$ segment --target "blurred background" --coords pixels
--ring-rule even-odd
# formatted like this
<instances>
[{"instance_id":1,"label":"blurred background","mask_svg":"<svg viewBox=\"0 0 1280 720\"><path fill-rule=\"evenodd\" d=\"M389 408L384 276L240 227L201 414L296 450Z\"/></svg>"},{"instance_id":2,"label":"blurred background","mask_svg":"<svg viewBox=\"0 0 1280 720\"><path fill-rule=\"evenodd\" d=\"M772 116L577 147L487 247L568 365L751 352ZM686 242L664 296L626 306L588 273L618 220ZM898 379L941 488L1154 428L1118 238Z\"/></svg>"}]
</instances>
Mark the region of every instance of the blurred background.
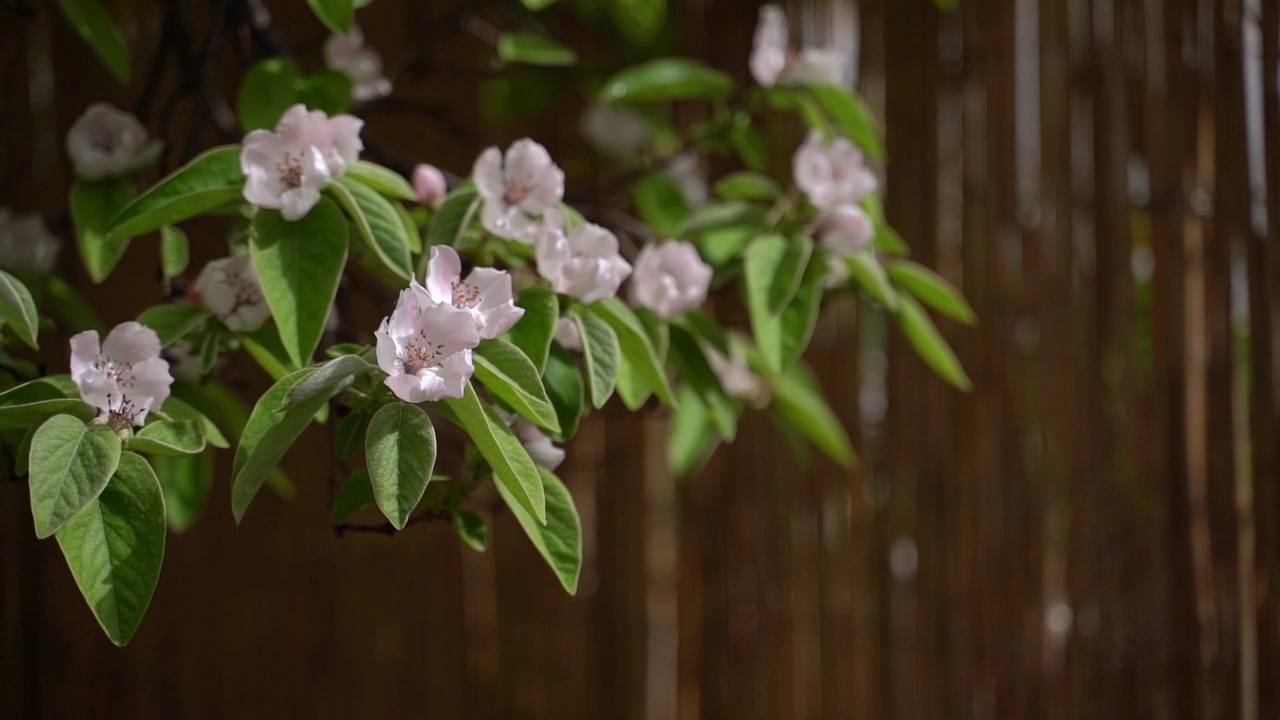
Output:
<instances>
[{"instance_id":1,"label":"blurred background","mask_svg":"<svg viewBox=\"0 0 1280 720\"><path fill-rule=\"evenodd\" d=\"M976 385L968 395L946 387L878 317L844 301L826 309L809 355L862 457L851 473L816 457L798 462L766 416L751 417L697 477L677 482L666 469L664 415L627 413L616 403L584 425L561 470L583 515L586 555L578 596L567 597L509 515L493 515L489 552L473 553L448 526L422 525L397 537L333 534L325 484L328 436L314 428L287 460L294 498L265 497L238 529L227 510L230 453L222 453L211 503L191 531L170 537L164 570L147 618L127 649L112 647L88 613L54 542L35 541L25 483L0 486L0 717L891 718L1280 718L1280 485L1276 340L1280 338L1280 4L1269 0L966 0L942 10L931 0L818 0L785 4L804 41L848 50L851 76L884 123L888 217L920 260L962 288L981 317L976 329L941 324ZM233 93L251 59L229 35L218 63L188 65L215 35L191 37L165 73L148 76L159 39L177 11L197 30L229 7L260 8L263 3L108 1L136 57L133 84L116 84L50 4L11 0L0 8L0 204L41 214L67 241L60 267L113 323L161 300L153 238L137 241L111 279L94 287L75 261L65 200L71 177L61 141L86 104L103 100L134 110L170 145L169 168L190 150L231 139L203 89ZM529 21L516 3L377 0L357 18L391 69L397 93L367 108L369 155L401 170L425 160L465 176L480 149L528 134L546 144L567 172L569 192L611 203L578 129L584 98L561 90L554 73L497 81L489 70L491 28ZM758 6L747 0L587 0L538 16L547 31L605 69L646 57L626 43L626 13L666 9L656 48L700 58L744 81ZM301 0L268 1L282 44L315 67L326 34ZM194 225L192 268L223 251L215 231ZM775 162L786 163L802 131L771 135ZM243 382L260 390L265 380L245 368Z\"/></svg>"}]
</instances>

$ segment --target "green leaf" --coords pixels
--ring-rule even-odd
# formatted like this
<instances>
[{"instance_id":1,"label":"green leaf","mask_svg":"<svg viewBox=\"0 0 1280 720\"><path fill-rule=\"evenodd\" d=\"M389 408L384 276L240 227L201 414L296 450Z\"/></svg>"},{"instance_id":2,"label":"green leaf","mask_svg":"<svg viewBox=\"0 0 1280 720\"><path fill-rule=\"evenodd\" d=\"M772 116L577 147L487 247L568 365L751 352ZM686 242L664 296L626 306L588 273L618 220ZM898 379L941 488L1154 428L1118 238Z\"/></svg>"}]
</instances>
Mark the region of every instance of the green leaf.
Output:
<instances>
[{"instance_id":1,"label":"green leaf","mask_svg":"<svg viewBox=\"0 0 1280 720\"><path fill-rule=\"evenodd\" d=\"M143 311L136 321L152 329L157 333L162 347L166 347L181 339L199 327L214 315L205 305L188 302L176 302L163 305L154 306Z\"/></svg>"},{"instance_id":2,"label":"green leaf","mask_svg":"<svg viewBox=\"0 0 1280 720\"><path fill-rule=\"evenodd\" d=\"M110 15L98 0L57 0L61 10L68 21L88 43L106 67L124 84L130 82L130 65L128 49L122 35L114 23Z\"/></svg>"},{"instance_id":3,"label":"green leaf","mask_svg":"<svg viewBox=\"0 0 1280 720\"><path fill-rule=\"evenodd\" d=\"M511 342L528 356L540 374L545 369L548 355L559 315L559 304L557 294L549 288L538 286L525 289L516 300L516 305L524 309L525 313L507 334Z\"/></svg>"},{"instance_id":4,"label":"green leaf","mask_svg":"<svg viewBox=\"0 0 1280 720\"><path fill-rule=\"evenodd\" d=\"M434 427L424 411L416 405L397 401L382 406L371 419L366 436L366 460L375 501L382 512L396 529L403 529L411 514L420 501L431 478L436 459L436 437Z\"/></svg>"},{"instance_id":5,"label":"green leaf","mask_svg":"<svg viewBox=\"0 0 1280 720\"><path fill-rule=\"evenodd\" d=\"M613 393L618 369L620 348L617 335L609 324L594 315L575 308L573 316L578 326L584 361L587 385L592 404L597 409L602 408Z\"/></svg>"},{"instance_id":6,"label":"green leaf","mask_svg":"<svg viewBox=\"0 0 1280 720\"><path fill-rule=\"evenodd\" d=\"M238 112L241 124L246 132L258 129L274 129L282 115L296 100L296 84L301 80L301 73L294 61L279 57L265 59L253 65L246 74L237 98Z\"/></svg>"},{"instance_id":7,"label":"green leaf","mask_svg":"<svg viewBox=\"0 0 1280 720\"><path fill-rule=\"evenodd\" d=\"M157 456L150 459L163 490L168 528L175 533L183 533L192 526L206 504L213 485L213 453L204 453L196 455L175 457Z\"/></svg>"},{"instance_id":8,"label":"green leaf","mask_svg":"<svg viewBox=\"0 0 1280 720\"><path fill-rule=\"evenodd\" d=\"M804 275L796 285L786 284L786 291L779 291L779 279L788 277L794 262L788 259L793 250L792 242L779 235L768 235L756 239L747 247L744 259L745 290L749 316L756 340L769 367L778 372L801 354L807 345L815 324L822 294L821 277L824 271L820 263L807 263L803 267ZM780 312L773 311L781 293L793 295Z\"/></svg>"},{"instance_id":9,"label":"green leaf","mask_svg":"<svg viewBox=\"0 0 1280 720\"><path fill-rule=\"evenodd\" d=\"M336 33L350 33L354 23L354 6L352 0L307 0L318 19L331 30Z\"/></svg>"},{"instance_id":10,"label":"green leaf","mask_svg":"<svg viewBox=\"0 0 1280 720\"><path fill-rule=\"evenodd\" d=\"M406 236L405 227L393 205L370 186L342 177L328 186L328 190L352 219L358 233L384 266L401 279L406 281L413 276L408 237Z\"/></svg>"},{"instance_id":11,"label":"green leaf","mask_svg":"<svg viewBox=\"0 0 1280 720\"><path fill-rule=\"evenodd\" d=\"M232 508L237 524L241 521L248 506L269 475L279 464L285 453L327 401L323 395L318 395L289 410L279 410L289 389L316 371L312 368L304 368L287 376L275 384L257 402L244 428L233 464Z\"/></svg>"},{"instance_id":12,"label":"green leaf","mask_svg":"<svg viewBox=\"0 0 1280 720\"><path fill-rule=\"evenodd\" d=\"M456 509L453 514L454 525L462 541L477 552L484 552L487 546L488 530L485 520L476 513L463 509Z\"/></svg>"},{"instance_id":13,"label":"green leaf","mask_svg":"<svg viewBox=\"0 0 1280 720\"><path fill-rule=\"evenodd\" d=\"M281 341L294 364L300 366L307 364L317 348L334 299L347 256L347 230L341 212L331 200L323 198L306 216L294 222L287 221L276 211L260 210L254 219L250 241L251 254L262 285L263 292L275 318Z\"/></svg>"},{"instance_id":14,"label":"green leaf","mask_svg":"<svg viewBox=\"0 0 1280 720\"><path fill-rule=\"evenodd\" d=\"M412 214L400 204L392 204L398 215L405 230L405 234L408 240L411 254L418 254L423 252L422 237L418 226ZM423 208L417 208L419 212Z\"/></svg>"},{"instance_id":15,"label":"green leaf","mask_svg":"<svg viewBox=\"0 0 1280 720\"><path fill-rule=\"evenodd\" d=\"M98 330L105 333L106 326L93 305L75 288L58 276L51 275L44 278L45 292L43 300L51 306L54 313L65 325L65 330L70 333L76 333L88 330Z\"/></svg>"},{"instance_id":16,"label":"green leaf","mask_svg":"<svg viewBox=\"0 0 1280 720\"><path fill-rule=\"evenodd\" d=\"M645 328L632 310L619 299L614 297L589 305L588 310L606 322L615 332L622 355L639 376L658 396L666 405L675 405L675 399L660 359Z\"/></svg>"},{"instance_id":17,"label":"green leaf","mask_svg":"<svg viewBox=\"0 0 1280 720\"><path fill-rule=\"evenodd\" d=\"M908 291L926 305L951 318L966 325L976 324L977 317L972 307L960 292L943 278L928 268L908 260L902 260L890 264L887 269L888 275L897 286Z\"/></svg>"},{"instance_id":18,"label":"green leaf","mask_svg":"<svg viewBox=\"0 0 1280 720\"><path fill-rule=\"evenodd\" d=\"M30 454L30 497L37 538L44 539L55 533L90 504L101 493L120 461L121 442L113 430L104 424L85 425L83 421L69 415L55 415L44 422L33 435Z\"/></svg>"},{"instance_id":19,"label":"green leaf","mask_svg":"<svg viewBox=\"0 0 1280 720\"><path fill-rule=\"evenodd\" d=\"M774 380L771 388L773 403L790 425L801 433L830 458L845 468L850 468L857 459L846 431L817 386L802 365L798 365Z\"/></svg>"},{"instance_id":20,"label":"green leaf","mask_svg":"<svg viewBox=\"0 0 1280 720\"><path fill-rule=\"evenodd\" d=\"M768 307L771 313L778 314L793 301L800 288L813 252L812 240L806 236L797 236L788 240L782 259L768 288Z\"/></svg>"},{"instance_id":21,"label":"green leaf","mask_svg":"<svg viewBox=\"0 0 1280 720\"><path fill-rule=\"evenodd\" d=\"M171 226L162 226L160 230L161 244L160 249L162 273L166 279L177 277L187 270L189 262L189 244L187 236L181 229Z\"/></svg>"},{"instance_id":22,"label":"green leaf","mask_svg":"<svg viewBox=\"0 0 1280 720\"><path fill-rule=\"evenodd\" d=\"M299 368L289 358L274 325L267 324L252 333L240 335L240 339L243 347L258 364L275 382ZM206 337L216 339L216 333L209 333ZM213 343L216 350L217 344Z\"/></svg>"},{"instance_id":23,"label":"green leaf","mask_svg":"<svg viewBox=\"0 0 1280 720\"><path fill-rule=\"evenodd\" d=\"M555 409L561 430L561 437L567 438L575 435L585 404L583 379L570 353L558 345L553 345L548 356L547 363L543 373L543 383L550 400Z\"/></svg>"},{"instance_id":24,"label":"green leaf","mask_svg":"<svg viewBox=\"0 0 1280 720\"><path fill-rule=\"evenodd\" d=\"M708 100L725 100L733 92L734 82L730 76L699 61L686 58L670 57L657 59L621 70L606 81L599 94L600 102L645 102L696 98Z\"/></svg>"},{"instance_id":25,"label":"green leaf","mask_svg":"<svg viewBox=\"0 0 1280 720\"><path fill-rule=\"evenodd\" d=\"M506 487L498 485L498 491L521 527L569 594L576 594L577 586L582 562L582 530L578 514L572 498L562 481L549 471L539 468L542 485L546 494L546 513L545 522L529 514L523 504L517 501Z\"/></svg>"},{"instance_id":26,"label":"green leaf","mask_svg":"<svg viewBox=\"0 0 1280 720\"><path fill-rule=\"evenodd\" d=\"M331 513L332 524L338 525L346 522L364 509L375 504L374 494L368 469L363 467L355 470L345 482L334 501Z\"/></svg>"},{"instance_id":27,"label":"green leaf","mask_svg":"<svg viewBox=\"0 0 1280 720\"><path fill-rule=\"evenodd\" d=\"M765 175L750 171L739 171L726 176L715 183L715 191L722 197L728 200L772 200L782 196L783 188L774 180Z\"/></svg>"},{"instance_id":28,"label":"green leaf","mask_svg":"<svg viewBox=\"0 0 1280 720\"><path fill-rule=\"evenodd\" d=\"M520 63L541 66L571 66L577 62L578 56L572 49L558 42L542 36L523 32L503 33L498 39L497 46L498 57L505 63Z\"/></svg>"},{"instance_id":29,"label":"green leaf","mask_svg":"<svg viewBox=\"0 0 1280 720\"><path fill-rule=\"evenodd\" d=\"M897 316L901 329L920 357L945 380L956 388L966 392L972 390L972 383L949 345L937 330L925 311L914 299L906 296L900 296Z\"/></svg>"},{"instance_id":30,"label":"green leaf","mask_svg":"<svg viewBox=\"0 0 1280 720\"><path fill-rule=\"evenodd\" d=\"M460 188L449 194L438 210L432 215L427 237L429 246L442 245L456 246L469 225L481 201L474 187Z\"/></svg>"},{"instance_id":31,"label":"green leaf","mask_svg":"<svg viewBox=\"0 0 1280 720\"><path fill-rule=\"evenodd\" d=\"M79 418L83 423L95 417L98 411L78 398L67 397L67 393L52 384L49 378L41 378L12 388L0 394L0 430L29 427L37 425L54 415L67 414Z\"/></svg>"},{"instance_id":32,"label":"green leaf","mask_svg":"<svg viewBox=\"0 0 1280 720\"><path fill-rule=\"evenodd\" d=\"M866 250L846 259L851 277L878 302L892 313L898 309L898 294L893 287L884 269L872 251Z\"/></svg>"},{"instance_id":33,"label":"green leaf","mask_svg":"<svg viewBox=\"0 0 1280 720\"><path fill-rule=\"evenodd\" d=\"M652 42L662 27L666 14L667 6L666 0L611 0L606 6L612 17L613 25L627 37L633 45L646 46Z\"/></svg>"},{"instance_id":34,"label":"green leaf","mask_svg":"<svg viewBox=\"0 0 1280 720\"><path fill-rule=\"evenodd\" d=\"M128 447L131 451L156 455L171 456L193 455L202 452L205 447L205 438L199 422L194 420L183 420L179 421L164 421L148 423L128 441Z\"/></svg>"},{"instance_id":35,"label":"green leaf","mask_svg":"<svg viewBox=\"0 0 1280 720\"><path fill-rule=\"evenodd\" d=\"M910 250L908 245L894 229L890 226L885 218L879 195L871 194L862 199L860 205L872 220L875 227L875 236L873 240L873 247L880 252L894 256L907 256Z\"/></svg>"},{"instance_id":36,"label":"green leaf","mask_svg":"<svg viewBox=\"0 0 1280 720\"><path fill-rule=\"evenodd\" d=\"M292 386L286 394L280 409L290 409L321 395L326 402L339 388L348 379L360 374L378 370L378 366L372 364L359 355L343 355L320 365L307 377Z\"/></svg>"},{"instance_id":37,"label":"green leaf","mask_svg":"<svg viewBox=\"0 0 1280 720\"><path fill-rule=\"evenodd\" d=\"M215 423L202 412L182 399L171 395L164 403L162 410L153 410L148 417L157 417L164 420L189 420L197 423L205 440L210 445L217 448L227 448L231 446L224 435Z\"/></svg>"},{"instance_id":38,"label":"green leaf","mask_svg":"<svg viewBox=\"0 0 1280 720\"><path fill-rule=\"evenodd\" d=\"M135 199L112 218L106 229L108 238L129 238L183 221L241 197L245 178L239 165L240 146L224 146L209 150L164 179Z\"/></svg>"},{"instance_id":39,"label":"green leaf","mask_svg":"<svg viewBox=\"0 0 1280 720\"><path fill-rule=\"evenodd\" d=\"M301 103L311 110L322 110L331 117L345 112L350 109L353 99L353 83L350 77L340 71L331 69L322 69L296 80L294 86L295 94L294 103Z\"/></svg>"},{"instance_id":40,"label":"green leaf","mask_svg":"<svg viewBox=\"0 0 1280 720\"><path fill-rule=\"evenodd\" d=\"M759 172L764 171L767 165L767 152L764 140L757 129L753 126L750 114L745 112L740 112L735 115L733 124L729 127L729 141L745 166L754 171Z\"/></svg>"},{"instance_id":41,"label":"green leaf","mask_svg":"<svg viewBox=\"0 0 1280 720\"><path fill-rule=\"evenodd\" d=\"M885 158L885 152L880 130L873 114L863 99L848 88L835 85L816 85L807 87L834 127L858 146L872 159L882 162Z\"/></svg>"},{"instance_id":42,"label":"green leaf","mask_svg":"<svg viewBox=\"0 0 1280 720\"><path fill-rule=\"evenodd\" d=\"M56 538L80 591L109 639L119 647L127 644L136 631L149 604L157 583L163 559L166 535L166 516L164 494L155 473L143 458L133 453L124 453L111 481L94 502L58 532Z\"/></svg>"},{"instance_id":43,"label":"green leaf","mask_svg":"<svg viewBox=\"0 0 1280 720\"><path fill-rule=\"evenodd\" d=\"M644 175L632 187L632 197L638 217L651 227L655 234L661 236L673 236L681 223L688 217L690 212L686 199L669 174L661 170L657 170Z\"/></svg>"},{"instance_id":44,"label":"green leaf","mask_svg":"<svg viewBox=\"0 0 1280 720\"><path fill-rule=\"evenodd\" d=\"M537 369L529 358L516 346L502 339L483 340L473 352L476 379L480 380L494 397L500 399L521 415L553 433L561 430L554 408L548 399Z\"/></svg>"},{"instance_id":45,"label":"green leaf","mask_svg":"<svg viewBox=\"0 0 1280 720\"><path fill-rule=\"evenodd\" d=\"M711 203L690 214L676 229L673 235L683 238L716 230L732 227L750 227L753 235L763 229L766 212L762 207L741 201L728 201L720 203Z\"/></svg>"},{"instance_id":46,"label":"green leaf","mask_svg":"<svg viewBox=\"0 0 1280 720\"><path fill-rule=\"evenodd\" d=\"M133 185L128 179L116 177L95 181L77 181L73 184L69 200L69 206L76 233L77 247L85 268L93 282L100 283L107 277L117 264L129 245L129 237L107 237L104 231L115 215L131 203L136 193Z\"/></svg>"},{"instance_id":47,"label":"green leaf","mask_svg":"<svg viewBox=\"0 0 1280 720\"><path fill-rule=\"evenodd\" d=\"M39 319L33 298L25 285L15 277L4 271L0 271L0 316L4 321L25 344L34 349L38 349L37 337L39 326Z\"/></svg>"},{"instance_id":48,"label":"green leaf","mask_svg":"<svg viewBox=\"0 0 1280 720\"><path fill-rule=\"evenodd\" d=\"M347 166L344 178L359 182L375 190L386 197L414 203L418 202L418 196L408 181L397 173L387 168L365 160L359 160Z\"/></svg>"},{"instance_id":49,"label":"green leaf","mask_svg":"<svg viewBox=\"0 0 1280 720\"><path fill-rule=\"evenodd\" d=\"M340 462L349 462L354 459L364 445L365 437L370 418L362 413L351 413L341 421L335 432L335 451Z\"/></svg>"},{"instance_id":50,"label":"green leaf","mask_svg":"<svg viewBox=\"0 0 1280 720\"><path fill-rule=\"evenodd\" d=\"M555 3L558 0L521 0L521 4L527 9L534 12L539 11L548 7Z\"/></svg>"},{"instance_id":51,"label":"green leaf","mask_svg":"<svg viewBox=\"0 0 1280 720\"><path fill-rule=\"evenodd\" d=\"M710 415L713 424L720 436L727 440L735 438L739 410L726 394L717 376L707 360L698 341L682 326L672 325L670 329L671 343L671 357L679 371L679 375L697 392Z\"/></svg>"},{"instance_id":52,"label":"green leaf","mask_svg":"<svg viewBox=\"0 0 1280 720\"><path fill-rule=\"evenodd\" d=\"M537 469L524 447L493 409L482 402L472 386L468 383L462 399L447 399L446 404L469 435L497 478L500 489L504 489L516 500L515 504L532 514L540 522L546 522L546 509L543 485Z\"/></svg>"},{"instance_id":53,"label":"green leaf","mask_svg":"<svg viewBox=\"0 0 1280 720\"><path fill-rule=\"evenodd\" d=\"M648 400L652 393L652 388L642 379L632 363L628 359L624 353L620 358L615 391L627 409L634 412L640 409Z\"/></svg>"},{"instance_id":54,"label":"green leaf","mask_svg":"<svg viewBox=\"0 0 1280 720\"><path fill-rule=\"evenodd\" d=\"M667 454L672 473L677 477L686 477L701 467L715 446L716 438L710 414L697 391L687 385L681 388L678 396L679 405L672 416L669 428Z\"/></svg>"}]
</instances>

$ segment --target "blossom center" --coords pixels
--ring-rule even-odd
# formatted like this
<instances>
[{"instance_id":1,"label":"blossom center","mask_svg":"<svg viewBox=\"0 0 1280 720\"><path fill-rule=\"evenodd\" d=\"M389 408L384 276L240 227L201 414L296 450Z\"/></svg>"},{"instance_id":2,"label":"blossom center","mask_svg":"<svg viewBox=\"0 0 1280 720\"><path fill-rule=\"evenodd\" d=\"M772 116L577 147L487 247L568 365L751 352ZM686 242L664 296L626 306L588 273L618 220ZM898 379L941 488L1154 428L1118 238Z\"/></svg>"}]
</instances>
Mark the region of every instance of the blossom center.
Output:
<instances>
[{"instance_id":1,"label":"blossom center","mask_svg":"<svg viewBox=\"0 0 1280 720\"><path fill-rule=\"evenodd\" d=\"M535 187L529 178L509 178L506 184L504 199L507 204L512 205L516 205L521 203L534 193Z\"/></svg>"},{"instance_id":2,"label":"blossom center","mask_svg":"<svg viewBox=\"0 0 1280 720\"><path fill-rule=\"evenodd\" d=\"M116 148L116 139L113 133L108 129L104 127L93 127L89 133L89 142L91 146L105 154L110 154L114 152Z\"/></svg>"},{"instance_id":3,"label":"blossom center","mask_svg":"<svg viewBox=\"0 0 1280 720\"><path fill-rule=\"evenodd\" d=\"M440 358L444 355L445 345L437 344L427 338L425 330L419 330L416 336L412 337L410 341L404 348L403 362L405 374L421 375L423 371L441 366Z\"/></svg>"},{"instance_id":4,"label":"blossom center","mask_svg":"<svg viewBox=\"0 0 1280 720\"><path fill-rule=\"evenodd\" d=\"M136 376L133 372L133 363L121 362L102 355L95 363L95 368L101 371L118 387L122 389L132 388L136 382Z\"/></svg>"},{"instance_id":5,"label":"blossom center","mask_svg":"<svg viewBox=\"0 0 1280 720\"><path fill-rule=\"evenodd\" d=\"M283 153L282 159L276 165L276 169L282 184L291 189L301 188L303 171L301 157L287 151Z\"/></svg>"},{"instance_id":6,"label":"blossom center","mask_svg":"<svg viewBox=\"0 0 1280 720\"><path fill-rule=\"evenodd\" d=\"M108 404L110 408L107 423L114 430L118 432L122 430L132 428L135 424L135 419L144 409L134 404L133 400L122 394L117 402L115 394L108 394Z\"/></svg>"},{"instance_id":7,"label":"blossom center","mask_svg":"<svg viewBox=\"0 0 1280 720\"><path fill-rule=\"evenodd\" d=\"M463 280L456 280L451 283L452 293L452 304L459 309L469 309L477 305L480 300L480 292L478 288Z\"/></svg>"}]
</instances>

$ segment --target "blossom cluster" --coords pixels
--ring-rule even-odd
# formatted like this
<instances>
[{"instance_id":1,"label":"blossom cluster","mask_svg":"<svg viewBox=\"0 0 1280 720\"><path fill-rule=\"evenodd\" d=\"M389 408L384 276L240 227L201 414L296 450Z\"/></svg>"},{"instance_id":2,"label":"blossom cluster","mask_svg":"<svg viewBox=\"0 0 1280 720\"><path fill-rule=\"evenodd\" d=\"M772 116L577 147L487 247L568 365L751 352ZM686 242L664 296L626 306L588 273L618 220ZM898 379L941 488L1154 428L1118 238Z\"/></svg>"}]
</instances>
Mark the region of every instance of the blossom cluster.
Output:
<instances>
[{"instance_id":1,"label":"blossom cluster","mask_svg":"<svg viewBox=\"0 0 1280 720\"><path fill-rule=\"evenodd\" d=\"M341 177L349 165L357 160L363 145L359 135L364 121L350 115L337 115L331 118L326 113L297 104L291 107L283 114L274 131L256 130L245 136L240 158L241 168L246 177L243 195L247 201L261 208L277 209L286 220L295 221L303 217L319 202L321 193L330 180Z\"/></svg>"}]
</instances>

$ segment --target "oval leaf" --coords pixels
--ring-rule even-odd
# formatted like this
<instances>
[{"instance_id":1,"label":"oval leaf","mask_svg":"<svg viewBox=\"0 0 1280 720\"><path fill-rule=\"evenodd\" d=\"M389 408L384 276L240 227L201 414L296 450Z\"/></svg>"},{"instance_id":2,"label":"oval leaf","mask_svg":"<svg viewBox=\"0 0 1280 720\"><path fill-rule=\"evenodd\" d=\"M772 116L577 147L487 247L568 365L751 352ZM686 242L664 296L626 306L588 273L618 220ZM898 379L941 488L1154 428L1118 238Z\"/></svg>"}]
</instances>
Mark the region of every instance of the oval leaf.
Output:
<instances>
[{"instance_id":1,"label":"oval leaf","mask_svg":"<svg viewBox=\"0 0 1280 720\"><path fill-rule=\"evenodd\" d=\"M483 340L473 353L475 364L475 377L482 382L492 395L500 399L532 422L552 432L557 432L561 429L554 409L547 396L537 369L525 354L515 345L500 339Z\"/></svg>"},{"instance_id":2,"label":"oval leaf","mask_svg":"<svg viewBox=\"0 0 1280 720\"><path fill-rule=\"evenodd\" d=\"M24 284L7 272L0 271L0 316L21 340L31 348L38 349L37 337L38 333L39 319L32 296Z\"/></svg>"},{"instance_id":3,"label":"oval leaf","mask_svg":"<svg viewBox=\"0 0 1280 720\"><path fill-rule=\"evenodd\" d=\"M49 537L82 511L101 493L119 464L121 453L121 442L113 430L104 424L85 425L83 421L69 415L55 415L43 423L32 437L29 460L30 476L30 496L36 534L41 539Z\"/></svg>"},{"instance_id":4,"label":"oval leaf","mask_svg":"<svg viewBox=\"0 0 1280 720\"><path fill-rule=\"evenodd\" d=\"M206 442L200 423L195 420L175 420L148 423L128 441L128 449L138 452L164 456L178 457L197 454L204 450Z\"/></svg>"},{"instance_id":5,"label":"oval leaf","mask_svg":"<svg viewBox=\"0 0 1280 720\"><path fill-rule=\"evenodd\" d=\"M497 485L498 491L533 544L549 565L567 592L572 595L576 592L582 560L582 531L579 516L571 496L561 480L549 471L539 468L542 484L546 494L546 523L540 522L520 504L502 484Z\"/></svg>"},{"instance_id":6,"label":"oval leaf","mask_svg":"<svg viewBox=\"0 0 1280 720\"><path fill-rule=\"evenodd\" d=\"M307 0L318 19L331 30L336 33L350 33L354 23L354 7L353 0Z\"/></svg>"},{"instance_id":7,"label":"oval leaf","mask_svg":"<svg viewBox=\"0 0 1280 720\"><path fill-rule=\"evenodd\" d=\"M112 219L134 199L136 193L132 183L128 179L116 177L95 181L78 181L73 184L69 199L69 207L75 229L78 250L85 268L93 282L100 283L106 278L118 263L129 245L129 237L107 237L105 230Z\"/></svg>"},{"instance_id":8,"label":"oval leaf","mask_svg":"<svg viewBox=\"0 0 1280 720\"><path fill-rule=\"evenodd\" d=\"M424 411L416 405L400 402L392 402L380 408L370 421L366 435L366 458L373 495L378 507L396 529L403 529L411 514L420 501L431 478L436 459L436 437L434 427Z\"/></svg>"},{"instance_id":9,"label":"oval leaf","mask_svg":"<svg viewBox=\"0 0 1280 720\"><path fill-rule=\"evenodd\" d=\"M287 221L276 211L260 210L254 219L250 241L251 254L267 301L275 318L281 341L294 364L300 366L307 364L317 348L334 299L347 256L347 237L346 224L341 212L331 200L322 199L306 216L294 222Z\"/></svg>"},{"instance_id":10,"label":"oval leaf","mask_svg":"<svg viewBox=\"0 0 1280 720\"><path fill-rule=\"evenodd\" d=\"M585 312L580 308L575 308L573 315L578 327L586 372L586 381L592 404L597 409L602 407L613 393L619 364L619 345L617 335L609 324L592 314Z\"/></svg>"},{"instance_id":11,"label":"oval leaf","mask_svg":"<svg viewBox=\"0 0 1280 720\"><path fill-rule=\"evenodd\" d=\"M391 203L370 186L343 177L330 184L329 190L351 219L361 237L386 268L403 280L408 280L413 273L410 255L410 242L403 222Z\"/></svg>"},{"instance_id":12,"label":"oval leaf","mask_svg":"<svg viewBox=\"0 0 1280 720\"><path fill-rule=\"evenodd\" d=\"M133 201L112 218L106 229L108 238L129 238L158 229L165 225L172 225L239 198L244 184L244 177L239 164L240 146L225 146L212 149L202 154L158 183Z\"/></svg>"},{"instance_id":13,"label":"oval leaf","mask_svg":"<svg viewBox=\"0 0 1280 720\"><path fill-rule=\"evenodd\" d=\"M909 292L921 301L939 312L966 325L973 325L976 321L976 314L970 304L958 290L939 275L926 267L910 261L897 261L887 268L888 274L895 284Z\"/></svg>"},{"instance_id":14,"label":"oval leaf","mask_svg":"<svg viewBox=\"0 0 1280 720\"><path fill-rule=\"evenodd\" d=\"M499 58L506 63L519 63L543 66L570 66L577 62L578 56L571 48L548 38L530 33L517 32L503 34L498 38L497 49Z\"/></svg>"},{"instance_id":15,"label":"oval leaf","mask_svg":"<svg viewBox=\"0 0 1280 720\"><path fill-rule=\"evenodd\" d=\"M386 197L412 202L418 202L418 197L413 188L406 179L397 173L383 166L363 160L359 160L347 166L344 177L361 183L375 190Z\"/></svg>"},{"instance_id":16,"label":"oval leaf","mask_svg":"<svg viewBox=\"0 0 1280 720\"><path fill-rule=\"evenodd\" d=\"M518 504L541 523L546 521L545 497L541 478L536 467L521 443L493 409L482 402L472 386L468 384L461 399L447 399L446 403L491 468L498 481L495 485L501 485L508 491Z\"/></svg>"},{"instance_id":17,"label":"oval leaf","mask_svg":"<svg viewBox=\"0 0 1280 720\"><path fill-rule=\"evenodd\" d=\"M666 405L675 405L675 398L658 355L645 328L632 310L616 297L598 302L588 306L589 311L604 320L615 331L622 356L638 376Z\"/></svg>"},{"instance_id":18,"label":"oval leaf","mask_svg":"<svg viewBox=\"0 0 1280 720\"><path fill-rule=\"evenodd\" d=\"M670 57L657 59L622 70L605 82L600 92L600 99L604 102L638 102L698 98L712 100L724 100L733 92L734 82L730 76L699 61L686 58Z\"/></svg>"},{"instance_id":19,"label":"oval leaf","mask_svg":"<svg viewBox=\"0 0 1280 720\"><path fill-rule=\"evenodd\" d=\"M375 504L369 473L366 468L357 468L343 485L336 498L331 513L331 519L334 525L345 523L365 508Z\"/></svg>"},{"instance_id":20,"label":"oval leaf","mask_svg":"<svg viewBox=\"0 0 1280 720\"><path fill-rule=\"evenodd\" d=\"M123 646L132 638L149 604L158 580L165 547L166 519L164 496L156 475L144 459L134 453L124 453L113 477L99 498L58 532L56 538L83 596L108 637L117 645Z\"/></svg>"},{"instance_id":21,"label":"oval leaf","mask_svg":"<svg viewBox=\"0 0 1280 720\"><path fill-rule=\"evenodd\" d=\"M511 342L529 357L540 374L545 368L559 314L559 304L557 294L547 287L532 287L522 292L516 301L516 305L524 309L525 313L507 334Z\"/></svg>"}]
</instances>

